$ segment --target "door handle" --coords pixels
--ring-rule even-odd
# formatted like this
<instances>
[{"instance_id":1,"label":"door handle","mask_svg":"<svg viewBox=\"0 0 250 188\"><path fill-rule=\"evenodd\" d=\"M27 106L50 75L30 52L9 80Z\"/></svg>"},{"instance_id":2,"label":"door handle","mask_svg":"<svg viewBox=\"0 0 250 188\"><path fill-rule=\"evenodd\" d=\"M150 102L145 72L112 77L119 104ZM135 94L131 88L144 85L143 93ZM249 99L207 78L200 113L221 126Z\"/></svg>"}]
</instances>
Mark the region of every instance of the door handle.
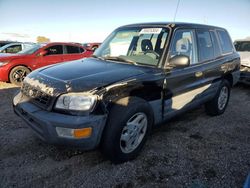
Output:
<instances>
[{"instance_id":1,"label":"door handle","mask_svg":"<svg viewBox=\"0 0 250 188\"><path fill-rule=\"evenodd\" d=\"M200 77L203 76L203 73L199 71L200 72L196 72L195 75L196 77Z\"/></svg>"}]
</instances>

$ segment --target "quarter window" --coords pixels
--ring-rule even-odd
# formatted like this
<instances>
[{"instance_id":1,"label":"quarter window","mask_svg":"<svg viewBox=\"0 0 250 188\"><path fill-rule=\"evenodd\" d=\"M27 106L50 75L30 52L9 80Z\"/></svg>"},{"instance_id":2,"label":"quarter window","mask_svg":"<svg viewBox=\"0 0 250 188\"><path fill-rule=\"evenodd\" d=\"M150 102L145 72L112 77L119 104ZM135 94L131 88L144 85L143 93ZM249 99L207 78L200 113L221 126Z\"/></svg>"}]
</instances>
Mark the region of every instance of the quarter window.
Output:
<instances>
[{"instance_id":1,"label":"quarter window","mask_svg":"<svg viewBox=\"0 0 250 188\"><path fill-rule=\"evenodd\" d=\"M61 45L55 45L53 46L52 46L46 49L48 52L46 55L56 55L63 54L63 46Z\"/></svg>"},{"instance_id":2,"label":"quarter window","mask_svg":"<svg viewBox=\"0 0 250 188\"><path fill-rule=\"evenodd\" d=\"M230 38L228 34L226 34L228 33L222 30L217 30L218 35L220 44L222 51L223 54L232 52L233 50L233 46Z\"/></svg>"},{"instance_id":3,"label":"quarter window","mask_svg":"<svg viewBox=\"0 0 250 188\"><path fill-rule=\"evenodd\" d=\"M214 58L214 49L211 37L209 31L203 30L197 30L198 45L199 61L202 62Z\"/></svg>"},{"instance_id":4,"label":"quarter window","mask_svg":"<svg viewBox=\"0 0 250 188\"><path fill-rule=\"evenodd\" d=\"M80 53L83 53L85 50L82 48L78 48L80 49Z\"/></svg>"},{"instance_id":5,"label":"quarter window","mask_svg":"<svg viewBox=\"0 0 250 188\"><path fill-rule=\"evenodd\" d=\"M185 55L189 57L190 59L190 64L194 64L197 63L197 59L196 46L194 38L194 32L191 30L177 30L175 33L172 44L171 43L170 58L171 58L177 55Z\"/></svg>"}]
</instances>

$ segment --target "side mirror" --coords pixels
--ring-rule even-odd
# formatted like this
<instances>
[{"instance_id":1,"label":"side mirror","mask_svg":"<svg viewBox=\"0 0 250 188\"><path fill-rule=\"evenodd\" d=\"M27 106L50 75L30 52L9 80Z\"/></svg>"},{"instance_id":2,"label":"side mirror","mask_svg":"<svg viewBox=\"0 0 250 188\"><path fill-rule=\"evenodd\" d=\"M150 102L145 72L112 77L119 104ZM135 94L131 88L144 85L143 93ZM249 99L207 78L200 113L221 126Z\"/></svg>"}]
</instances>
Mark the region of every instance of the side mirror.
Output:
<instances>
[{"instance_id":1,"label":"side mirror","mask_svg":"<svg viewBox=\"0 0 250 188\"><path fill-rule=\"evenodd\" d=\"M40 56L44 56L49 52L46 50L42 51L37 55Z\"/></svg>"},{"instance_id":2,"label":"side mirror","mask_svg":"<svg viewBox=\"0 0 250 188\"><path fill-rule=\"evenodd\" d=\"M173 57L172 57L169 62L169 65L173 67L180 68L188 67L190 64L190 60L188 56L184 55L177 55Z\"/></svg>"}]
</instances>

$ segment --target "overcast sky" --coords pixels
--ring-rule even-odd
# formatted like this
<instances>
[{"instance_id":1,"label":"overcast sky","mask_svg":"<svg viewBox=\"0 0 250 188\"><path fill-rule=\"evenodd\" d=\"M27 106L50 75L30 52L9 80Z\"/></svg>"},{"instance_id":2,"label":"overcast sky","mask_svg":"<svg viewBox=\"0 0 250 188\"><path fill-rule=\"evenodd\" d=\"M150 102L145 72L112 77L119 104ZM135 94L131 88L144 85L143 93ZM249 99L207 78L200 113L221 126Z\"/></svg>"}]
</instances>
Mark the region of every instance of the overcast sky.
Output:
<instances>
[{"instance_id":1,"label":"overcast sky","mask_svg":"<svg viewBox=\"0 0 250 188\"><path fill-rule=\"evenodd\" d=\"M1 16L0 20L0 40L7 40L30 41L35 42L37 36L44 36L49 38L53 41L92 42L102 42L109 33L119 26L132 23L159 21L173 21L178 0L90 0L88 1L82 0L0 0L0 12ZM190 22L214 25L226 28L229 32L233 40L243 38L250 36L250 0L180 0L179 6L175 20L179 22Z\"/></svg>"}]
</instances>

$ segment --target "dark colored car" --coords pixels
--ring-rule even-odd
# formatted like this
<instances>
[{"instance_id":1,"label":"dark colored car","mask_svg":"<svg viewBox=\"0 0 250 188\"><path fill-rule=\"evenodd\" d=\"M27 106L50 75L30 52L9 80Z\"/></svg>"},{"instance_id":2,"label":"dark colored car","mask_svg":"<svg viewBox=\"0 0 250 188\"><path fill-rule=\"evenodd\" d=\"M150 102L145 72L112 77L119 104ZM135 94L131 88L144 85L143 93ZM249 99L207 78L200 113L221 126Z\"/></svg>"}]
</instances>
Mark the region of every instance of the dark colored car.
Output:
<instances>
[{"instance_id":1,"label":"dark colored car","mask_svg":"<svg viewBox=\"0 0 250 188\"><path fill-rule=\"evenodd\" d=\"M49 65L67 61L75 60L91 56L93 52L86 49L80 45L75 44L71 43L50 43L46 44L37 44L33 47L26 50L21 51L16 54L5 56L0 56L0 81L10 82L17 85L20 85L24 78L32 71L38 68Z\"/></svg>"},{"instance_id":2,"label":"dark colored car","mask_svg":"<svg viewBox=\"0 0 250 188\"><path fill-rule=\"evenodd\" d=\"M86 150L100 147L105 156L115 163L119 163L135 158L144 145L152 127L198 105L205 104L206 112L211 115L221 115L225 110L229 100L231 87L238 81L240 74L240 59L226 30L222 28L204 25L181 23L147 23L124 26L116 29L102 44L95 52L93 57L68 63L65 63L43 68L33 72L26 77L20 91L13 99L14 110L35 132L43 140L50 143L77 146Z\"/></svg>"},{"instance_id":3,"label":"dark colored car","mask_svg":"<svg viewBox=\"0 0 250 188\"><path fill-rule=\"evenodd\" d=\"M236 50L240 55L241 59L241 73L240 82L250 85L250 39L241 39L243 40L238 40L234 42L234 43Z\"/></svg>"}]
</instances>

